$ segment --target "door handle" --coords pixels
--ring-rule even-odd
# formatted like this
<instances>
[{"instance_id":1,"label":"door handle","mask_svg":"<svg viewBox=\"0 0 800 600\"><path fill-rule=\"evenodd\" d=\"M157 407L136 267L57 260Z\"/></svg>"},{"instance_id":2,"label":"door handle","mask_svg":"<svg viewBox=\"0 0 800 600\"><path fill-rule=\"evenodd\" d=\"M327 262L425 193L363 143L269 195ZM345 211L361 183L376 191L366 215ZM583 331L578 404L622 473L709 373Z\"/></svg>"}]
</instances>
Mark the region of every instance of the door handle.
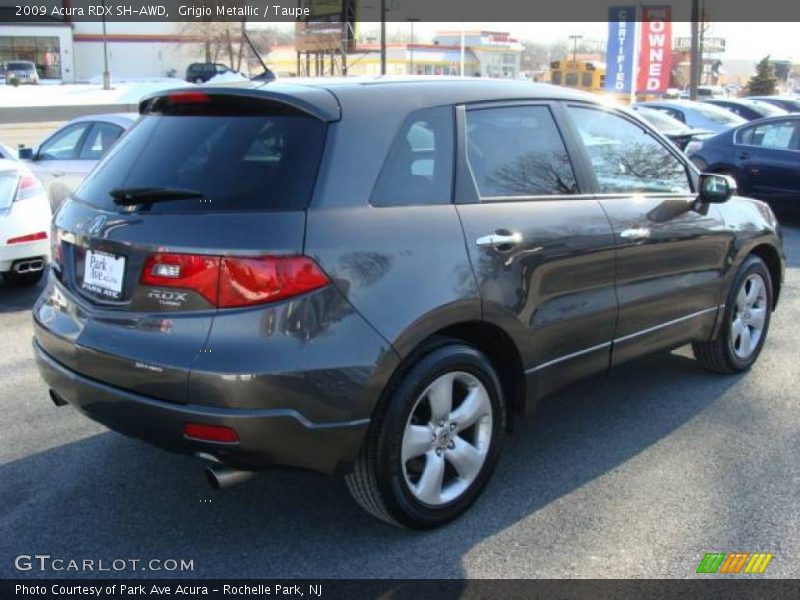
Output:
<instances>
[{"instance_id":1,"label":"door handle","mask_svg":"<svg viewBox=\"0 0 800 600\"><path fill-rule=\"evenodd\" d=\"M620 237L627 240L637 241L642 240L649 239L651 233L649 228L631 228L623 230L620 234Z\"/></svg>"},{"instance_id":2,"label":"door handle","mask_svg":"<svg viewBox=\"0 0 800 600\"><path fill-rule=\"evenodd\" d=\"M480 237L476 241L476 245L483 248L490 247L498 249L507 246L514 246L522 242L522 235L517 232L512 233L496 232L492 234Z\"/></svg>"},{"instance_id":3,"label":"door handle","mask_svg":"<svg viewBox=\"0 0 800 600\"><path fill-rule=\"evenodd\" d=\"M742 160L748 159L750 156L750 154L746 152L741 152L738 154L738 158Z\"/></svg>"}]
</instances>

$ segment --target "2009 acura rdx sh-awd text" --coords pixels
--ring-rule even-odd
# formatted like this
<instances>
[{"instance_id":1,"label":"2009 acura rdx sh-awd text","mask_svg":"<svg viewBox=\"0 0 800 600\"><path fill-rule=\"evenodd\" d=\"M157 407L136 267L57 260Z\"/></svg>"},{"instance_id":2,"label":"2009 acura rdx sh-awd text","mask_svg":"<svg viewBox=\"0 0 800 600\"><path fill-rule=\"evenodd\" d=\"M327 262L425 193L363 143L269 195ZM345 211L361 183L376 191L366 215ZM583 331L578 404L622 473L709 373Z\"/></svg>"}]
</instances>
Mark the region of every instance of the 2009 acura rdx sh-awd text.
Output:
<instances>
[{"instance_id":1,"label":"2009 acura rdx sh-awd text","mask_svg":"<svg viewBox=\"0 0 800 600\"><path fill-rule=\"evenodd\" d=\"M597 104L590 96L528 82L377 79L330 80L165 92L142 101L140 119L55 216L53 262L47 286L34 308L35 356L56 404L68 403L115 430L212 461L209 478L220 486L275 463L344 475L355 499L370 513L392 523L421 528L437 526L459 515L475 500L493 472L510 420L531 412L536 399L566 384L641 355L691 342L701 364L728 374L750 368L763 348L785 264L776 220L766 204L735 196L734 181L719 175L701 175L672 145L633 115Z\"/></svg>"}]
</instances>

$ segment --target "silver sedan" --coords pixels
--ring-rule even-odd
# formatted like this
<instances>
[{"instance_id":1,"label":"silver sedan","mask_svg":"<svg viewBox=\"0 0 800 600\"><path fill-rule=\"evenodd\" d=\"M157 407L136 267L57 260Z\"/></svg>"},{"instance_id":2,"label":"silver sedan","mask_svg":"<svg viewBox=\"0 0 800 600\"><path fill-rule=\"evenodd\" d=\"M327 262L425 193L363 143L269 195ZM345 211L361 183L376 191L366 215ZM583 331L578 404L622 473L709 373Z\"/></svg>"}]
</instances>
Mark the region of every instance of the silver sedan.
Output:
<instances>
[{"instance_id":1,"label":"silver sedan","mask_svg":"<svg viewBox=\"0 0 800 600\"><path fill-rule=\"evenodd\" d=\"M85 116L74 119L62 126L35 148L23 148L19 150L19 158L24 161L42 183L48 195L54 213L60 205L78 186L121 135L132 127L138 117L137 113L119 113Z\"/></svg>"}]
</instances>

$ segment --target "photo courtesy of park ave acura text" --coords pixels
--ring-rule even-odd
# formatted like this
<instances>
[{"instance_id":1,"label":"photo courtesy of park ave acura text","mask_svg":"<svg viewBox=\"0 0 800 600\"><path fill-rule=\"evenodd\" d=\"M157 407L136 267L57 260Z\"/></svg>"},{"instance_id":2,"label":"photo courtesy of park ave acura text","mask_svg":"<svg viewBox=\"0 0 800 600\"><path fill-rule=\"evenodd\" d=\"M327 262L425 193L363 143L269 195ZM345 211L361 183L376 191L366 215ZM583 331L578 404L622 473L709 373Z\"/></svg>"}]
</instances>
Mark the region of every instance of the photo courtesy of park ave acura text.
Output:
<instances>
[{"instance_id":1,"label":"photo courtesy of park ave acura text","mask_svg":"<svg viewBox=\"0 0 800 600\"><path fill-rule=\"evenodd\" d=\"M331 598L725 598L796 599L800 586L800 5L772 0L531 0L279 0L0 0L0 532L0 598L258 597Z\"/></svg>"}]
</instances>

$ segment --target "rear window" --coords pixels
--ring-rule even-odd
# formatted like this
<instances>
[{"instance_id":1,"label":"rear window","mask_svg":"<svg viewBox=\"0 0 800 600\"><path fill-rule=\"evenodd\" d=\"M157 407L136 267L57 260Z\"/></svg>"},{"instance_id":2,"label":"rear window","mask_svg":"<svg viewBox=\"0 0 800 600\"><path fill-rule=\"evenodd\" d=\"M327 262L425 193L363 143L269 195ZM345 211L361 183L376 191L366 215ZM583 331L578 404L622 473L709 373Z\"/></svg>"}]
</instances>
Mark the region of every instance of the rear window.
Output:
<instances>
[{"instance_id":1,"label":"rear window","mask_svg":"<svg viewBox=\"0 0 800 600\"><path fill-rule=\"evenodd\" d=\"M32 63L18 62L10 62L6 64L6 69L12 71L33 71L36 69Z\"/></svg>"},{"instance_id":2,"label":"rear window","mask_svg":"<svg viewBox=\"0 0 800 600\"><path fill-rule=\"evenodd\" d=\"M197 191L200 198L172 200L139 205L139 210L175 213L299 210L307 207L312 193L324 143L326 124L312 117L278 110L276 114L252 114L243 116L182 114L144 116L135 127L122 137L74 195L77 200L107 210L122 210L109 194L113 190L139 188L162 188Z\"/></svg>"}]
</instances>

